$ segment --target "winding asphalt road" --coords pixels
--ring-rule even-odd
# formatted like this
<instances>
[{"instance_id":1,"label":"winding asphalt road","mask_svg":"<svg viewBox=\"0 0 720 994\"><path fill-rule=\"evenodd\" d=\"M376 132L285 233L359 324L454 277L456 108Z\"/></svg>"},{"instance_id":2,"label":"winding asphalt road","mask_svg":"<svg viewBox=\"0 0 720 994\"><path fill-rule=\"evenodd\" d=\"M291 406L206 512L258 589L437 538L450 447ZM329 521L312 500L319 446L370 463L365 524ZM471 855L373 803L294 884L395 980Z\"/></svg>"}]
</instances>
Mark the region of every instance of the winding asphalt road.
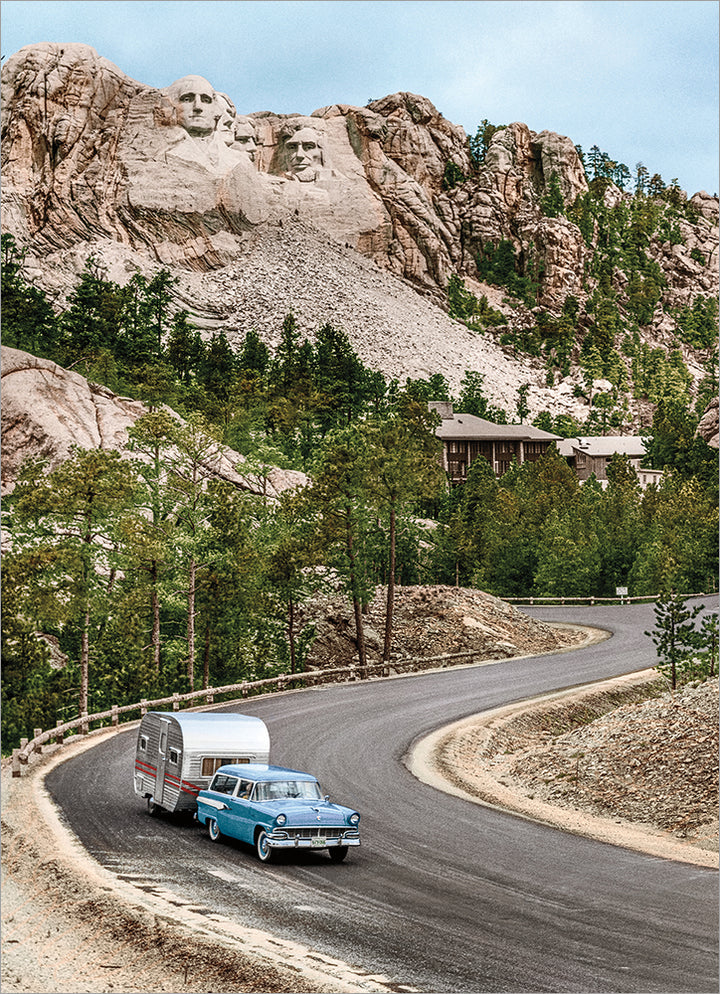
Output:
<instances>
[{"instance_id":1,"label":"winding asphalt road","mask_svg":"<svg viewBox=\"0 0 720 994\"><path fill-rule=\"evenodd\" d=\"M651 857L571 835L447 795L414 779L402 761L414 741L439 727L477 712L548 692L644 669L655 662L654 646L643 633L655 623L651 607L638 605L612 608L532 608L527 613L545 620L574 621L608 629L614 637L580 651L387 680L291 692L224 708L262 716L271 732L271 761L315 772L332 799L359 808L363 843L343 864L332 865L325 854L308 853L270 865L259 864L251 850L235 842L214 845L197 825L167 817L152 820L131 788L135 731L122 732L53 769L46 782L51 794L86 849L101 863L138 887L171 891L182 901L231 917L391 978L398 988L438 992L711 992L718 986L718 881L717 872Z\"/></svg>"}]
</instances>

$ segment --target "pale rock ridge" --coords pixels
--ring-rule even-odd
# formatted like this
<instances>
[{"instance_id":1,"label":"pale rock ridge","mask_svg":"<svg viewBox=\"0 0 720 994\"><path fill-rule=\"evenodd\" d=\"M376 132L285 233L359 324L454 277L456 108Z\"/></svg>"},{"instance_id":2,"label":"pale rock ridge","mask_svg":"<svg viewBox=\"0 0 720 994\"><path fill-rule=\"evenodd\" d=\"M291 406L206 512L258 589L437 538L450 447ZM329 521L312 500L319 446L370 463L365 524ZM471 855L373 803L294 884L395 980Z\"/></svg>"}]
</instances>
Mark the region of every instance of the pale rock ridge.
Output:
<instances>
[{"instance_id":1,"label":"pale rock ridge","mask_svg":"<svg viewBox=\"0 0 720 994\"><path fill-rule=\"evenodd\" d=\"M3 437L2 454L2 494L11 493L23 461L29 457L47 460L49 468L53 469L70 456L73 448L116 450L129 457L130 453L125 450L129 429L148 409L140 402L118 396L103 386L92 383L77 373L22 351L3 346L1 350L1 388ZM280 491L305 484L307 480L303 473L273 469L265 481L251 475L240 475L236 467L245 461L243 456L224 447L205 467L208 476L226 480L239 488L274 498Z\"/></svg>"}]
</instances>

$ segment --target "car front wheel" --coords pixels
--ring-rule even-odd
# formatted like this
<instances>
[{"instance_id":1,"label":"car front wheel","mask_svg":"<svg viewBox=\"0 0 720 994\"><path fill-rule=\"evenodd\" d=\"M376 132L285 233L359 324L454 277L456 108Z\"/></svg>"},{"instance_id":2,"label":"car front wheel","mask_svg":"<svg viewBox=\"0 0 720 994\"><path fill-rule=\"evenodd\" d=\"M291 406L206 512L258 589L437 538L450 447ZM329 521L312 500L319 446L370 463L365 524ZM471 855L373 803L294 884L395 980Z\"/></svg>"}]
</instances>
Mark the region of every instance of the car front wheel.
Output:
<instances>
[{"instance_id":1,"label":"car front wheel","mask_svg":"<svg viewBox=\"0 0 720 994\"><path fill-rule=\"evenodd\" d=\"M256 851L259 859L263 862L269 862L273 857L273 849L268 845L267 832L261 829L257 834L256 839Z\"/></svg>"},{"instance_id":2,"label":"car front wheel","mask_svg":"<svg viewBox=\"0 0 720 994\"><path fill-rule=\"evenodd\" d=\"M349 846L339 846L335 848L329 848L328 850L330 858L333 862L342 862L347 855Z\"/></svg>"},{"instance_id":3,"label":"car front wheel","mask_svg":"<svg viewBox=\"0 0 720 994\"><path fill-rule=\"evenodd\" d=\"M213 842L219 842L221 839L221 833L218 826L217 820L213 818L208 818L206 823L209 836Z\"/></svg>"}]
</instances>

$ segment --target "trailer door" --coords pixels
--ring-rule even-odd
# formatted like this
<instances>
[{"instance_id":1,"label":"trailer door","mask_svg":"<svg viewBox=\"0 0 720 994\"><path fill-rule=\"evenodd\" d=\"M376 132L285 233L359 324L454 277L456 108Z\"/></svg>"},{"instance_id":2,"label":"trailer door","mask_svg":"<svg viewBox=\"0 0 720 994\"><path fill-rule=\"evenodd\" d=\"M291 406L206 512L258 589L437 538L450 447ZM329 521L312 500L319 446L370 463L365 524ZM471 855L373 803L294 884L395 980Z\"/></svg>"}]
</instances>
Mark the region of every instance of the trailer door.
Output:
<instances>
[{"instance_id":1,"label":"trailer door","mask_svg":"<svg viewBox=\"0 0 720 994\"><path fill-rule=\"evenodd\" d=\"M169 719L165 718L160 718L158 757L155 793L154 799L156 803L162 805L165 789L165 782L168 748L168 741Z\"/></svg>"}]
</instances>

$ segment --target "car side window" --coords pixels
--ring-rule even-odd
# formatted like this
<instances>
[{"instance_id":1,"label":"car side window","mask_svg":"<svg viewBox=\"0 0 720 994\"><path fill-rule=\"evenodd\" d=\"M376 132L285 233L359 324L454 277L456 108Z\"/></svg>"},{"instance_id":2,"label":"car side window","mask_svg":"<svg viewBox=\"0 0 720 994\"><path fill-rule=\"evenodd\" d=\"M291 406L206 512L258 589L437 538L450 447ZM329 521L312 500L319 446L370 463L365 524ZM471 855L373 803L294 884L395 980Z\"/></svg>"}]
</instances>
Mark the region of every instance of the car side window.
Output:
<instances>
[{"instance_id":1,"label":"car side window","mask_svg":"<svg viewBox=\"0 0 720 994\"><path fill-rule=\"evenodd\" d=\"M214 791L230 795L234 793L238 781L237 777L221 774L217 774L214 778L211 784L210 789Z\"/></svg>"},{"instance_id":2,"label":"car side window","mask_svg":"<svg viewBox=\"0 0 720 994\"><path fill-rule=\"evenodd\" d=\"M237 793L237 797L241 799L248 800L250 798L254 784L250 781L246 780L240 780L240 782Z\"/></svg>"}]
</instances>

